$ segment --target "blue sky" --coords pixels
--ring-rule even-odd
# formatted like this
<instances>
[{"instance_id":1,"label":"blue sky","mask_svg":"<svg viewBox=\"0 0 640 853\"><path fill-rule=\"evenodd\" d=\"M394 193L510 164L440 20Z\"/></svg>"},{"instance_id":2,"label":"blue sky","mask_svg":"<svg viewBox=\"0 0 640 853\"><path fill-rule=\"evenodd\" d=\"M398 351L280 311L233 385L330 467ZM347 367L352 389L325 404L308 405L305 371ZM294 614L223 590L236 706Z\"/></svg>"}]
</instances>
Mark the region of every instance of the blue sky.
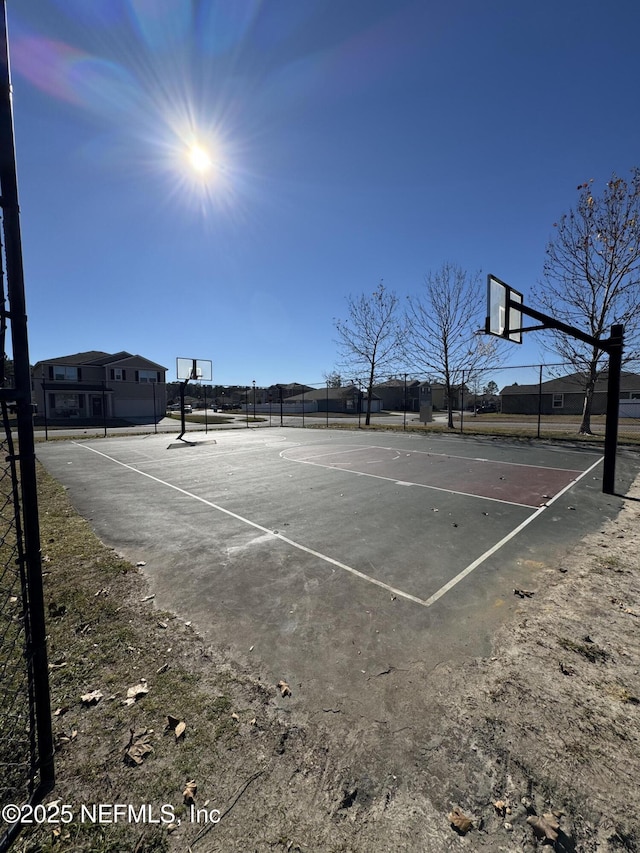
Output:
<instances>
[{"instance_id":1,"label":"blue sky","mask_svg":"<svg viewBox=\"0 0 640 853\"><path fill-rule=\"evenodd\" d=\"M636 100L640 6L636 0L520 0L181 0L7 0L31 361L87 350L130 350L168 367L173 379L176 356L212 359L215 382L264 385L292 381L319 383L338 361L333 318L345 316L345 296L373 291L380 280L401 297L420 291L426 273L449 261L471 271L492 272L528 296L541 275L545 248L555 222L577 199L576 185L592 178L598 188L615 172L624 176L640 162L640 120ZM211 151L212 167L205 179L191 168L185 152L194 141ZM529 364L542 358L538 335L507 353L511 364Z\"/></svg>"}]
</instances>

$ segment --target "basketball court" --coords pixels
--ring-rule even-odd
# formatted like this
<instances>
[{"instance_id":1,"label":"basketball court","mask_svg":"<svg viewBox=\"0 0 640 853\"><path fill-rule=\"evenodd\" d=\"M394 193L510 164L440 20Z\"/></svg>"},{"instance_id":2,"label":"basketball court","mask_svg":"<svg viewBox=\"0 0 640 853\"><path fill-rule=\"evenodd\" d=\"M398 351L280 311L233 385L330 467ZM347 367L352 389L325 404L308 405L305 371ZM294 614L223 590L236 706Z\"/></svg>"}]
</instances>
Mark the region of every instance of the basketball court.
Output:
<instances>
[{"instance_id":1,"label":"basketball court","mask_svg":"<svg viewBox=\"0 0 640 853\"><path fill-rule=\"evenodd\" d=\"M143 560L157 607L172 611L201 631L207 643L228 649L234 659L263 673L268 680L284 678L320 705L360 703L363 681L372 697L372 714L391 686L377 682L377 674L394 673L394 684L445 659L488 653L490 632L522 602L513 589L536 590L540 570L561 560L568 547L620 509L622 498L602 495L602 455L592 450L437 436L265 428L201 434L196 445L172 441L163 435L39 444L38 459L67 489L73 503L102 539L135 563ZM621 490L638 470L634 455L619 461Z\"/></svg>"}]
</instances>

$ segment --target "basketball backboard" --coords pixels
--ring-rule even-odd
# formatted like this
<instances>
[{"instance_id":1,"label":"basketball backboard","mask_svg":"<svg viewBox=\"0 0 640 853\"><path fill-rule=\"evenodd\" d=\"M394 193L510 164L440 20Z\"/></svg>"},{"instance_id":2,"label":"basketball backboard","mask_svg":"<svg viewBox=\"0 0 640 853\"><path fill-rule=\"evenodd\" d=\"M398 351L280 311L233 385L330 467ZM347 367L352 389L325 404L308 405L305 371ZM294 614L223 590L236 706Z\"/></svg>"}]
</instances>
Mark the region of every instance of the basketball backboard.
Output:
<instances>
[{"instance_id":1,"label":"basketball backboard","mask_svg":"<svg viewBox=\"0 0 640 853\"><path fill-rule=\"evenodd\" d=\"M519 307L523 302L523 297L521 293L515 290L494 276L489 274L487 280L487 315L485 332L519 344L522 344L522 314Z\"/></svg>"},{"instance_id":2,"label":"basketball backboard","mask_svg":"<svg viewBox=\"0 0 640 853\"><path fill-rule=\"evenodd\" d=\"M176 360L176 375L178 380L185 381L197 381L212 382L212 361L199 359L182 358L178 357Z\"/></svg>"}]
</instances>

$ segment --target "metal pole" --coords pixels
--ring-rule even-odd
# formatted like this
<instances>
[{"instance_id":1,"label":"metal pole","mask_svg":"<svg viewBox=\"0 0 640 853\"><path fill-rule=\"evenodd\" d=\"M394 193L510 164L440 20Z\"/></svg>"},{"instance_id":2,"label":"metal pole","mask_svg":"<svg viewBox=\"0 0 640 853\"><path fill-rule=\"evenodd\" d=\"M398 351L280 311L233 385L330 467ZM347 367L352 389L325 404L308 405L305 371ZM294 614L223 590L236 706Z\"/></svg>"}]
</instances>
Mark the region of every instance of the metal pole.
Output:
<instances>
[{"instance_id":1,"label":"metal pole","mask_svg":"<svg viewBox=\"0 0 640 853\"><path fill-rule=\"evenodd\" d=\"M7 291L11 320L11 334L13 355L17 429L19 450L20 485L25 551L25 570L28 587L28 623L25 627L25 640L32 675L36 733L39 761L39 783L32 797L39 801L54 785L53 744L45 624L37 490L35 448L31 399L31 381L24 282L15 155L5 0L3 0L0 24L0 189L5 250Z\"/></svg>"},{"instance_id":2,"label":"metal pole","mask_svg":"<svg viewBox=\"0 0 640 853\"><path fill-rule=\"evenodd\" d=\"M255 423L256 417L256 382L257 381L253 380L253 419Z\"/></svg>"},{"instance_id":3,"label":"metal pole","mask_svg":"<svg viewBox=\"0 0 640 853\"><path fill-rule=\"evenodd\" d=\"M206 385L203 385L204 396L204 400L205 422L205 433L209 432L208 431L208 423L207 404Z\"/></svg>"},{"instance_id":4,"label":"metal pole","mask_svg":"<svg viewBox=\"0 0 640 853\"><path fill-rule=\"evenodd\" d=\"M180 385L180 394L181 416L181 432L177 440L181 440L186 431L185 405L184 400L186 384L187 384L188 380L184 380Z\"/></svg>"},{"instance_id":5,"label":"metal pole","mask_svg":"<svg viewBox=\"0 0 640 853\"><path fill-rule=\"evenodd\" d=\"M406 422L407 400L407 373L404 373L404 404L403 409L404 407L403 420L403 430L406 430Z\"/></svg>"},{"instance_id":6,"label":"metal pole","mask_svg":"<svg viewBox=\"0 0 640 853\"><path fill-rule=\"evenodd\" d=\"M329 425L329 383L327 380L326 387L326 426L328 429Z\"/></svg>"},{"instance_id":7,"label":"metal pole","mask_svg":"<svg viewBox=\"0 0 640 853\"><path fill-rule=\"evenodd\" d=\"M603 472L603 494L615 494L615 474L618 428L620 385L624 329L623 325L612 325L609 346L609 360L605 438Z\"/></svg>"},{"instance_id":8,"label":"metal pole","mask_svg":"<svg viewBox=\"0 0 640 853\"><path fill-rule=\"evenodd\" d=\"M537 430L537 438L540 439L541 437L541 424L542 402L542 387L543 365L540 365L539 370L539 378L538 401L538 407Z\"/></svg>"},{"instance_id":9,"label":"metal pole","mask_svg":"<svg viewBox=\"0 0 640 853\"><path fill-rule=\"evenodd\" d=\"M305 425L305 392L303 387L302 394L302 426L304 429Z\"/></svg>"},{"instance_id":10,"label":"metal pole","mask_svg":"<svg viewBox=\"0 0 640 853\"><path fill-rule=\"evenodd\" d=\"M44 417L45 437L45 441L48 441L48 427L47 408L47 404L46 383L43 379L42 384L44 403Z\"/></svg>"},{"instance_id":11,"label":"metal pole","mask_svg":"<svg viewBox=\"0 0 640 853\"><path fill-rule=\"evenodd\" d=\"M464 409L464 378L465 372L463 368L462 373L461 393L460 408L460 432L462 435L463 431Z\"/></svg>"},{"instance_id":12,"label":"metal pole","mask_svg":"<svg viewBox=\"0 0 640 853\"><path fill-rule=\"evenodd\" d=\"M106 401L105 380L102 380L102 405L103 421L103 425L104 437L107 438L107 422L106 405Z\"/></svg>"},{"instance_id":13,"label":"metal pole","mask_svg":"<svg viewBox=\"0 0 640 853\"><path fill-rule=\"evenodd\" d=\"M154 428L154 433L157 434L157 422L156 403L155 382L152 383L153 401L153 406Z\"/></svg>"},{"instance_id":14,"label":"metal pole","mask_svg":"<svg viewBox=\"0 0 640 853\"><path fill-rule=\"evenodd\" d=\"M282 388L280 385L279 389L280 395L280 426L283 427L283 397Z\"/></svg>"},{"instance_id":15,"label":"metal pole","mask_svg":"<svg viewBox=\"0 0 640 853\"><path fill-rule=\"evenodd\" d=\"M245 386L245 399L246 421L246 427L249 428L249 404L248 393L249 389L248 386Z\"/></svg>"}]
</instances>

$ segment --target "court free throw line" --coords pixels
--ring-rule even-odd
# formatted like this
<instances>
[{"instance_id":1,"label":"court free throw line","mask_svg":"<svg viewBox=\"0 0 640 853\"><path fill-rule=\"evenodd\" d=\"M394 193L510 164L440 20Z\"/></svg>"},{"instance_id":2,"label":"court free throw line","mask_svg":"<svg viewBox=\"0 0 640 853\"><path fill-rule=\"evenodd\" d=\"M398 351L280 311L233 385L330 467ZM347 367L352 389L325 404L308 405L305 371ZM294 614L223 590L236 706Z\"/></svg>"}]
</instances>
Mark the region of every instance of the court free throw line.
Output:
<instances>
[{"instance_id":1,"label":"court free throw line","mask_svg":"<svg viewBox=\"0 0 640 853\"><path fill-rule=\"evenodd\" d=\"M525 528L579 481L588 474L602 461L602 457L552 498L546 505L539 508L513 530L444 585L427 599L422 599L398 589L343 563L271 530L236 513L184 489L118 460L84 443L73 442L77 446L90 451L126 469L180 493L273 537L299 550L381 588L395 595L424 607L430 607Z\"/></svg>"},{"instance_id":2,"label":"court free throw line","mask_svg":"<svg viewBox=\"0 0 640 853\"><path fill-rule=\"evenodd\" d=\"M325 470L332 470L356 476L370 477L396 484L400 483L396 477L389 477L343 467L338 467L340 463L334 465L302 459L291 458L286 455L287 451L286 449L279 454L282 459L300 464L304 464L322 468ZM418 488L422 488L446 493L456 495L489 501L530 510L534 508L531 504L526 504L488 496L456 490L444 487L440 487L423 483L413 482L409 484ZM407 485L407 481L401 481L403 485Z\"/></svg>"}]
</instances>

